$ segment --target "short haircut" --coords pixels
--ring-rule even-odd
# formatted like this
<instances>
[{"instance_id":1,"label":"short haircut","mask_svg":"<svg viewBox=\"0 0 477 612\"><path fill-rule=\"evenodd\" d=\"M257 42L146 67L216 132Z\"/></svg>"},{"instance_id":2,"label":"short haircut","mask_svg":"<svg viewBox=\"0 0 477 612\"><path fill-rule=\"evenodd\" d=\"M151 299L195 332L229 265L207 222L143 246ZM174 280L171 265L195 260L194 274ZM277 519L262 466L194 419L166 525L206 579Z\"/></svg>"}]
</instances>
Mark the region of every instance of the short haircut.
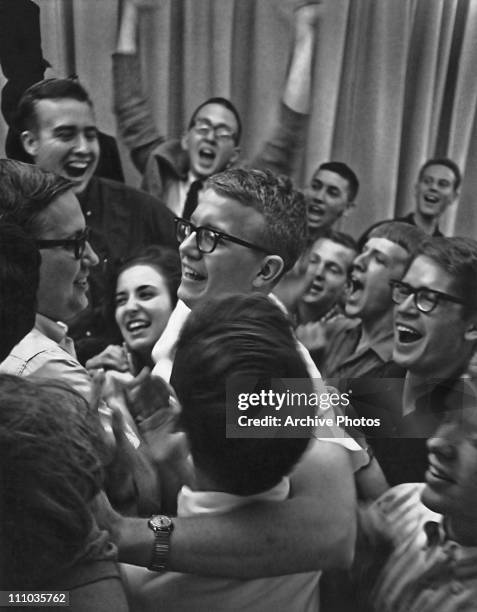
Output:
<instances>
[{"instance_id":1,"label":"short haircut","mask_svg":"<svg viewBox=\"0 0 477 612\"><path fill-rule=\"evenodd\" d=\"M331 162L326 162L320 165L317 171L326 170L336 173L348 182L349 201L352 202L356 199L359 189L359 181L354 171L345 163L336 161L329 161Z\"/></svg>"},{"instance_id":2,"label":"short haircut","mask_svg":"<svg viewBox=\"0 0 477 612\"><path fill-rule=\"evenodd\" d=\"M48 206L53 200L73 187L72 183L66 179L53 173L43 170L36 166L14 160L0 159L0 219L5 222L17 224L27 233L36 238L40 237L41 228L38 217Z\"/></svg>"},{"instance_id":3,"label":"short haircut","mask_svg":"<svg viewBox=\"0 0 477 612\"><path fill-rule=\"evenodd\" d=\"M36 83L27 89L23 94L18 105L14 120L14 126L17 132L20 133L26 130L33 130L37 128L36 106L39 101L46 99L72 99L86 103L93 109L93 104L88 94L81 84L77 80L71 79L67 79L49 78Z\"/></svg>"},{"instance_id":4,"label":"short haircut","mask_svg":"<svg viewBox=\"0 0 477 612\"><path fill-rule=\"evenodd\" d=\"M242 131L242 125L240 117L238 111L231 101L225 98L221 97L213 97L208 99L199 105L194 111L189 122L188 129L191 129L194 125L196 117L200 110L205 106L211 104L217 104L222 106L231 112L234 116L236 120L237 124L237 131L235 135L235 143L237 146L240 142Z\"/></svg>"},{"instance_id":5,"label":"short haircut","mask_svg":"<svg viewBox=\"0 0 477 612\"><path fill-rule=\"evenodd\" d=\"M422 176L424 172L429 166L438 165L444 166L450 169L453 173L455 178L454 181L454 188L456 191L459 189L461 182L461 173L459 168L457 164L452 160L448 158L434 158L426 161L422 166L419 171L418 180L421 180Z\"/></svg>"},{"instance_id":6,"label":"short haircut","mask_svg":"<svg viewBox=\"0 0 477 612\"><path fill-rule=\"evenodd\" d=\"M234 168L209 177L205 184L204 189L210 188L217 194L236 201L244 206L249 206L263 215L264 219L264 226L258 239L261 246L272 254L278 255L283 259L285 272L291 269L305 248L307 235L306 207L303 194L294 189L292 182L287 176L277 175L268 170Z\"/></svg>"},{"instance_id":7,"label":"short haircut","mask_svg":"<svg viewBox=\"0 0 477 612\"><path fill-rule=\"evenodd\" d=\"M308 438L226 438L226 385L234 380L239 384L246 376L257 380L260 389L272 389L271 380L278 378L298 378L307 380L312 388L306 366L298 351L289 320L269 298L260 294L234 294L218 299L214 299L194 309L188 318L179 339L171 379L182 407L181 422L188 437L191 451L196 467L209 477L224 491L240 495L250 495L264 491L276 485L292 468L306 449Z\"/></svg>"},{"instance_id":8,"label":"short haircut","mask_svg":"<svg viewBox=\"0 0 477 612\"><path fill-rule=\"evenodd\" d=\"M103 473L100 456L104 449L99 434L101 428L97 414L77 392L61 382L32 380L5 374L0 374L0 535L0 589L38 589L73 563L84 548L94 523L89 504L102 487Z\"/></svg>"},{"instance_id":9,"label":"short haircut","mask_svg":"<svg viewBox=\"0 0 477 612\"><path fill-rule=\"evenodd\" d=\"M36 294L39 282L40 254L33 239L27 235L17 226L0 222L0 362L4 360L16 344L33 328L36 308Z\"/></svg>"},{"instance_id":10,"label":"short haircut","mask_svg":"<svg viewBox=\"0 0 477 612\"><path fill-rule=\"evenodd\" d=\"M350 235L346 233L330 229L326 233L319 237L314 240L312 244L316 244L319 240L323 239L327 239L334 243L342 246L357 253L358 253L358 245L355 239Z\"/></svg>"},{"instance_id":11,"label":"short haircut","mask_svg":"<svg viewBox=\"0 0 477 612\"><path fill-rule=\"evenodd\" d=\"M426 234L419 228L408 223L397 221L388 221L382 223L371 230L367 236L366 241L372 238L384 238L402 247L409 255L408 261L411 261L422 242L426 238Z\"/></svg>"},{"instance_id":12,"label":"short haircut","mask_svg":"<svg viewBox=\"0 0 477 612\"><path fill-rule=\"evenodd\" d=\"M471 238L457 237L428 237L420 246L414 257L424 256L432 260L453 278L454 286L457 293L465 302L463 316L467 317L477 314L477 242Z\"/></svg>"}]
</instances>

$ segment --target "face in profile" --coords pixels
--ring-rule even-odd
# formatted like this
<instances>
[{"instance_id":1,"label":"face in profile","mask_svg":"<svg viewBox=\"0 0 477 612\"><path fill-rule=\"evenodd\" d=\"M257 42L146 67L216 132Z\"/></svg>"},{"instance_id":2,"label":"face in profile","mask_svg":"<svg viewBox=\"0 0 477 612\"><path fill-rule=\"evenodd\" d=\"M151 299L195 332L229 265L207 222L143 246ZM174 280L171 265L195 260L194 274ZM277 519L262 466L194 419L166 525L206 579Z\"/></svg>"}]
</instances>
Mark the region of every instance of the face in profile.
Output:
<instances>
[{"instance_id":1,"label":"face in profile","mask_svg":"<svg viewBox=\"0 0 477 612\"><path fill-rule=\"evenodd\" d=\"M22 140L24 148L35 160L35 164L45 170L51 171L66 178L75 184L74 191L79 194L85 189L92 177L98 163L99 155L98 135L92 108L87 102L83 102L73 99L63 98L61 99L44 99L37 102L35 108L36 128L22 133Z\"/></svg>"},{"instance_id":2,"label":"face in profile","mask_svg":"<svg viewBox=\"0 0 477 612\"><path fill-rule=\"evenodd\" d=\"M197 113L192 126L182 139L182 146L188 152L191 170L196 177L205 178L223 170L235 162L238 157L239 151L236 141L238 126L235 116L230 110L219 104L214 103L203 106Z\"/></svg>"},{"instance_id":3,"label":"face in profile","mask_svg":"<svg viewBox=\"0 0 477 612\"><path fill-rule=\"evenodd\" d=\"M351 289L347 299L345 309L348 316L359 316L364 319L378 317L387 312L392 312L392 301L389 280L401 280L408 257L407 251L399 245L383 237L370 237L364 246L361 254L357 256L353 263L351 275Z\"/></svg>"},{"instance_id":4,"label":"face in profile","mask_svg":"<svg viewBox=\"0 0 477 612\"><path fill-rule=\"evenodd\" d=\"M153 346L159 338L165 327L172 311L172 301L166 280L156 267L141 263L127 268L121 272L118 278L115 297L115 320L128 347L139 354L145 359L149 359Z\"/></svg>"},{"instance_id":5,"label":"face in profile","mask_svg":"<svg viewBox=\"0 0 477 612\"><path fill-rule=\"evenodd\" d=\"M98 264L98 257L87 241L81 256L77 260L74 243L63 246L57 246L40 248L41 259L39 288L37 295L37 309L39 313L55 321L62 321L66 322L86 308L88 304L87 292L89 287L88 283L89 269ZM38 217L38 224L41 229L37 238L43 240L71 240L82 234L85 229L85 221L79 202L72 191L67 191L54 199Z\"/></svg>"}]
</instances>

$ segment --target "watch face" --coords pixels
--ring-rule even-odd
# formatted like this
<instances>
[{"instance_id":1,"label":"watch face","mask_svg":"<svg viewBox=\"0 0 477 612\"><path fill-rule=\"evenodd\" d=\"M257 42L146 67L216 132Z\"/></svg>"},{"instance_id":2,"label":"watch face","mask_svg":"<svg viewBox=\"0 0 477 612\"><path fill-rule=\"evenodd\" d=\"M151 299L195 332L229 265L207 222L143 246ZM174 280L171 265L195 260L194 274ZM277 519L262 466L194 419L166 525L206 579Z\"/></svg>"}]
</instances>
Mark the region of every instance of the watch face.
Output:
<instances>
[{"instance_id":1,"label":"watch face","mask_svg":"<svg viewBox=\"0 0 477 612\"><path fill-rule=\"evenodd\" d=\"M172 525L172 520L168 516L162 515L155 515L149 520L149 524L152 529L156 530L167 531L171 529Z\"/></svg>"}]
</instances>

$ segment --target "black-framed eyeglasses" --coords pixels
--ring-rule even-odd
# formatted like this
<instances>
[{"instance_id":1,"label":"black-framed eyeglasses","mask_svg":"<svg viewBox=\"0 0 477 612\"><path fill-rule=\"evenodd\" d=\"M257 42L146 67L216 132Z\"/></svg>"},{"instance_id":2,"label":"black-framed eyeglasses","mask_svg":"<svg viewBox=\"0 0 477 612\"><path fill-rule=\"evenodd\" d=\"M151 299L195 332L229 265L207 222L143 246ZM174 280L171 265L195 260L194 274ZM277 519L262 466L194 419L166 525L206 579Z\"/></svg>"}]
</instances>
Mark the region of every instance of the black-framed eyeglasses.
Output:
<instances>
[{"instance_id":1,"label":"black-framed eyeglasses","mask_svg":"<svg viewBox=\"0 0 477 612\"><path fill-rule=\"evenodd\" d=\"M233 129L224 124L213 125L208 119L201 119L199 118L194 121L192 128L197 135L206 137L212 131L216 139L220 142L228 142L236 139L236 135Z\"/></svg>"},{"instance_id":2,"label":"black-framed eyeglasses","mask_svg":"<svg viewBox=\"0 0 477 612\"><path fill-rule=\"evenodd\" d=\"M391 279L390 283L392 290L392 299L395 304L400 305L412 294L414 302L417 309L424 313L430 313L438 304L442 300L465 305L465 301L461 299L446 293L422 287L420 288L415 288L406 283Z\"/></svg>"},{"instance_id":3,"label":"black-framed eyeglasses","mask_svg":"<svg viewBox=\"0 0 477 612\"><path fill-rule=\"evenodd\" d=\"M36 241L36 244L39 249L48 249L58 247L63 247L73 252L75 259L79 260L83 257L86 247L86 243L90 240L91 230L88 226L84 230L77 234L74 238L62 239L41 239Z\"/></svg>"},{"instance_id":4,"label":"black-framed eyeglasses","mask_svg":"<svg viewBox=\"0 0 477 612\"><path fill-rule=\"evenodd\" d=\"M175 216L176 232L177 240L181 243L189 237L193 233L195 233L197 249L202 253L212 253L221 239L230 241L245 247L259 251L266 254L271 254L268 250L249 242L222 232L206 227L199 227L184 219Z\"/></svg>"}]
</instances>

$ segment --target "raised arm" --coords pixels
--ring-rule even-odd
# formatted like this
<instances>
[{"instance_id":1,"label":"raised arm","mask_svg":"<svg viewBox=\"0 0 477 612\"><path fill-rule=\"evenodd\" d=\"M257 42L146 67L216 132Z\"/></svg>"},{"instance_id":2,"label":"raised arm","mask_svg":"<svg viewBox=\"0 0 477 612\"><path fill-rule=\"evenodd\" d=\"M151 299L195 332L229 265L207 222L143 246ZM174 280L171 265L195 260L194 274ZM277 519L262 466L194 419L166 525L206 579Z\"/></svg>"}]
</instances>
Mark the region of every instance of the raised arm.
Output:
<instances>
[{"instance_id":1,"label":"raised arm","mask_svg":"<svg viewBox=\"0 0 477 612\"><path fill-rule=\"evenodd\" d=\"M303 146L305 128L306 130L310 101L312 64L316 35L316 25L322 9L322 1L311 0L307 2L301 2L295 10L295 23L294 46L290 65L280 105L277 121L270 136L265 142L261 150L250 166L257 167L266 167L278 173L291 175L298 155Z\"/></svg>"},{"instance_id":2,"label":"raised arm","mask_svg":"<svg viewBox=\"0 0 477 612\"><path fill-rule=\"evenodd\" d=\"M132 159L139 172L144 173L149 156L153 149L165 140L156 127L150 108L148 100L144 92L141 77L141 68L137 51L137 34L141 4L132 0L125 0L120 22L116 51L113 55L113 83L114 109L118 123L118 127L121 137L130 150Z\"/></svg>"},{"instance_id":3,"label":"raised arm","mask_svg":"<svg viewBox=\"0 0 477 612\"><path fill-rule=\"evenodd\" d=\"M353 477L347 452L339 445L320 441L314 443L292 476L292 497L281 503L265 502L243 507L225 515L174 519L175 526L172 537L168 569L212 576L223 576L245 579L315 570L325 568L349 566L353 556L356 531L356 504ZM150 561L153 542L153 535L144 519L126 518L104 510L98 517L101 526L109 528L119 548L120 561L147 567Z\"/></svg>"}]
</instances>

